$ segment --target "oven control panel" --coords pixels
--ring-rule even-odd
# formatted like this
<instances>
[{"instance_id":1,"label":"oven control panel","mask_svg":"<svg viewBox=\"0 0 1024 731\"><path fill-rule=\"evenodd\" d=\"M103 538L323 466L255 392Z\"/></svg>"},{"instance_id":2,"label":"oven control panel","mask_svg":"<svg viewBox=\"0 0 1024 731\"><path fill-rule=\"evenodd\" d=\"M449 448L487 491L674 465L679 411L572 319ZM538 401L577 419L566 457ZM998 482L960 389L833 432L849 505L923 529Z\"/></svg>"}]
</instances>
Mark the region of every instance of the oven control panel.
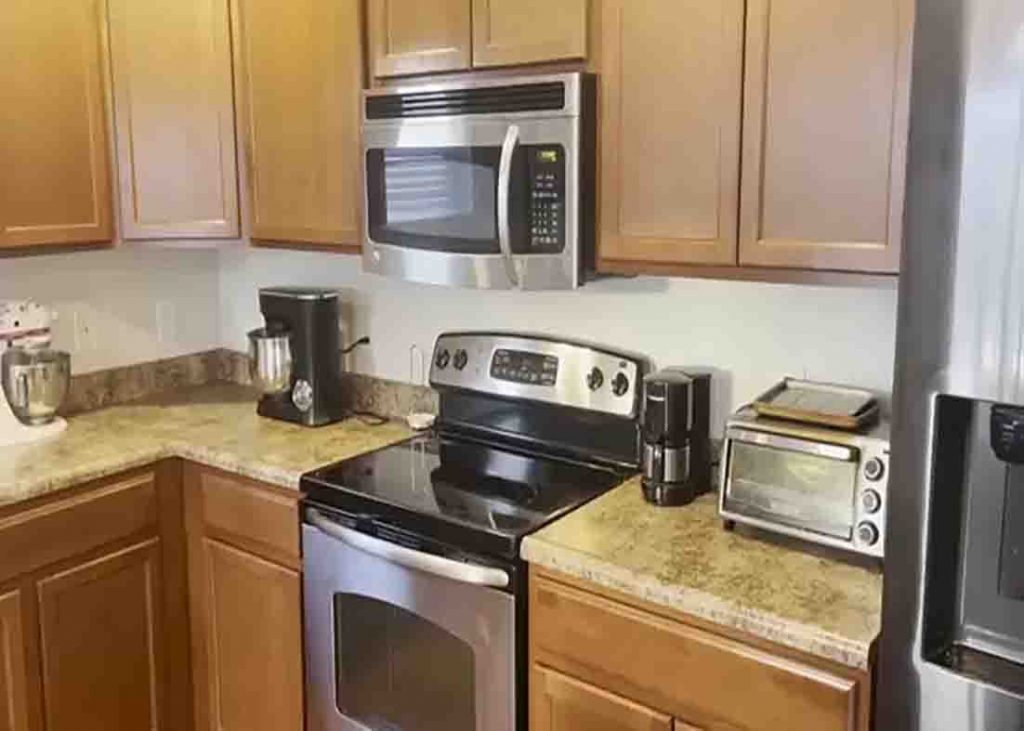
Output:
<instances>
[{"instance_id":1,"label":"oven control panel","mask_svg":"<svg viewBox=\"0 0 1024 731\"><path fill-rule=\"evenodd\" d=\"M500 348L495 351L491 361L490 374L492 379L524 384L533 384L552 387L556 385L559 360L557 356L548 354Z\"/></svg>"},{"instance_id":2,"label":"oven control panel","mask_svg":"<svg viewBox=\"0 0 1024 731\"><path fill-rule=\"evenodd\" d=\"M527 150L530 187L529 198L529 237L531 253L557 253L564 249L566 237L565 182L565 154L562 146L528 146Z\"/></svg>"},{"instance_id":3,"label":"oven control panel","mask_svg":"<svg viewBox=\"0 0 1024 731\"><path fill-rule=\"evenodd\" d=\"M540 336L492 333L452 333L440 335L435 345L430 381L435 388L454 388L509 398L518 398L596 411L633 418L638 415L643 376L651 369L646 358L634 354Z\"/></svg>"}]
</instances>

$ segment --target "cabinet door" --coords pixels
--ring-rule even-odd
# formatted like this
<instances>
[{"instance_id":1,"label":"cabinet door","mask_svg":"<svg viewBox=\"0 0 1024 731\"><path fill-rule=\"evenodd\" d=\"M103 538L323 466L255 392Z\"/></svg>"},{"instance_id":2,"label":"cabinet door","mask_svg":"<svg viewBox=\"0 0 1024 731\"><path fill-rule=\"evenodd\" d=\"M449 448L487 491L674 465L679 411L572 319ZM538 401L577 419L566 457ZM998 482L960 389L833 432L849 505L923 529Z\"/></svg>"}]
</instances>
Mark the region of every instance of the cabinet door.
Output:
<instances>
[{"instance_id":1,"label":"cabinet door","mask_svg":"<svg viewBox=\"0 0 1024 731\"><path fill-rule=\"evenodd\" d=\"M285 6L275 0L235 0L233 5L239 114L246 155L251 236L256 240L348 246L354 250L361 240L360 227L360 97L363 84L361 0L290 0Z\"/></svg>"},{"instance_id":2,"label":"cabinet door","mask_svg":"<svg viewBox=\"0 0 1024 731\"><path fill-rule=\"evenodd\" d=\"M29 686L25 658L25 638L22 620L21 593L16 590L0 595L0 731L27 731L28 725L27 695Z\"/></svg>"},{"instance_id":3,"label":"cabinet door","mask_svg":"<svg viewBox=\"0 0 1024 731\"><path fill-rule=\"evenodd\" d=\"M586 57L588 0L473 0L473 66L486 66L522 64Z\"/></svg>"},{"instance_id":4,"label":"cabinet door","mask_svg":"<svg viewBox=\"0 0 1024 731\"><path fill-rule=\"evenodd\" d=\"M205 633L210 718L206 727L216 731L300 731L303 726L303 682L300 581L298 573L211 539L202 539L204 596L201 622Z\"/></svg>"},{"instance_id":5,"label":"cabinet door","mask_svg":"<svg viewBox=\"0 0 1024 731\"><path fill-rule=\"evenodd\" d=\"M599 253L602 260L628 262L640 269L645 265L700 264L735 265L736 257L742 79L744 0L604 0L600 5L601 42L598 63L602 76Z\"/></svg>"},{"instance_id":6,"label":"cabinet door","mask_svg":"<svg viewBox=\"0 0 1024 731\"><path fill-rule=\"evenodd\" d=\"M113 552L43 579L38 583L44 707L46 731L108 731L112 729L154 729L164 726L157 714L162 702L162 645L159 538Z\"/></svg>"},{"instance_id":7,"label":"cabinet door","mask_svg":"<svg viewBox=\"0 0 1024 731\"><path fill-rule=\"evenodd\" d=\"M3 71L0 87L0 246L17 246L111 241L113 235L104 83L101 70L107 66L101 19L104 9L103 0L4 0L0 18L0 46L3 50Z\"/></svg>"},{"instance_id":8,"label":"cabinet door","mask_svg":"<svg viewBox=\"0 0 1024 731\"><path fill-rule=\"evenodd\" d=\"M373 74L380 77L469 69L471 60L471 0L368 0L368 31Z\"/></svg>"},{"instance_id":9,"label":"cabinet door","mask_svg":"<svg viewBox=\"0 0 1024 731\"><path fill-rule=\"evenodd\" d=\"M896 273L899 265L907 125L913 0L822 0L812 3L795 0L749 0L748 7L740 261L750 265Z\"/></svg>"},{"instance_id":10,"label":"cabinet door","mask_svg":"<svg viewBox=\"0 0 1024 731\"><path fill-rule=\"evenodd\" d=\"M109 9L122 232L125 239L238 237L239 233L229 17L227 0L109 0Z\"/></svg>"},{"instance_id":11,"label":"cabinet door","mask_svg":"<svg viewBox=\"0 0 1024 731\"><path fill-rule=\"evenodd\" d=\"M670 717L598 688L538 665L534 665L531 672L531 728L535 731L673 731L673 722Z\"/></svg>"}]
</instances>

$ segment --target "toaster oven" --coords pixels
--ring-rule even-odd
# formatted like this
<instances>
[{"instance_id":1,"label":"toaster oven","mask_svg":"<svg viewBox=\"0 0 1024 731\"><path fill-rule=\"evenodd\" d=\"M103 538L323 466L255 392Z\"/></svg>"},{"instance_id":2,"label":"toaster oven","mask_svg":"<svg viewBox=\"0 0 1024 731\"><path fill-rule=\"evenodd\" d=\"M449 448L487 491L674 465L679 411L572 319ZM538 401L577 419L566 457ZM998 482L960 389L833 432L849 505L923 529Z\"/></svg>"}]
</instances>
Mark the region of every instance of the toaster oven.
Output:
<instances>
[{"instance_id":1,"label":"toaster oven","mask_svg":"<svg viewBox=\"0 0 1024 731\"><path fill-rule=\"evenodd\" d=\"M720 473L719 513L728 526L738 523L877 558L883 557L889 459L888 425L884 422L858 433L758 417L752 409L742 409L727 422Z\"/></svg>"}]
</instances>

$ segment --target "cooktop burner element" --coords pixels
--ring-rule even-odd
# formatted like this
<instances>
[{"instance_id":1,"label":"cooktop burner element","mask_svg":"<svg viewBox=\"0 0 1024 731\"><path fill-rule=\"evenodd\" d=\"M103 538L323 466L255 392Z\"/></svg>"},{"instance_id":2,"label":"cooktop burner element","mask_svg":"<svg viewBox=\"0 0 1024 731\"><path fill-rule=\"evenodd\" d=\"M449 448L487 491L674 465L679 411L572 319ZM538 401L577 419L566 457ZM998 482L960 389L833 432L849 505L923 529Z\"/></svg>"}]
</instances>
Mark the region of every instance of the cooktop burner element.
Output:
<instances>
[{"instance_id":1,"label":"cooktop burner element","mask_svg":"<svg viewBox=\"0 0 1024 731\"><path fill-rule=\"evenodd\" d=\"M620 483L630 473L627 469L547 457L483 443L441 435L425 435L315 471L304 478L304 491L310 500L359 514L371 513L401 525L414 516L431 516L443 522L430 532L433 538L458 545L468 531L486 534L486 546L504 555L515 554L520 539L545 523Z\"/></svg>"}]
</instances>

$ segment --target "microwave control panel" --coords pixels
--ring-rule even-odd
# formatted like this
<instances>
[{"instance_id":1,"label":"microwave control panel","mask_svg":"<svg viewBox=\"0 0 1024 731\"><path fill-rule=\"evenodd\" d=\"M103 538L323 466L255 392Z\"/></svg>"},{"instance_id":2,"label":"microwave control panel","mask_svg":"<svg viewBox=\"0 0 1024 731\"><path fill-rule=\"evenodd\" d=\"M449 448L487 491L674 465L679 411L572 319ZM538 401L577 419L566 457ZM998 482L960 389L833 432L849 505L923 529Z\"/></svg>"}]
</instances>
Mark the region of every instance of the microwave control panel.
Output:
<instances>
[{"instance_id":1,"label":"microwave control panel","mask_svg":"<svg viewBox=\"0 0 1024 731\"><path fill-rule=\"evenodd\" d=\"M562 147L557 145L541 146L528 146L529 196L529 253L558 253L564 249L566 240L566 219L565 180L566 172L565 153Z\"/></svg>"}]
</instances>

